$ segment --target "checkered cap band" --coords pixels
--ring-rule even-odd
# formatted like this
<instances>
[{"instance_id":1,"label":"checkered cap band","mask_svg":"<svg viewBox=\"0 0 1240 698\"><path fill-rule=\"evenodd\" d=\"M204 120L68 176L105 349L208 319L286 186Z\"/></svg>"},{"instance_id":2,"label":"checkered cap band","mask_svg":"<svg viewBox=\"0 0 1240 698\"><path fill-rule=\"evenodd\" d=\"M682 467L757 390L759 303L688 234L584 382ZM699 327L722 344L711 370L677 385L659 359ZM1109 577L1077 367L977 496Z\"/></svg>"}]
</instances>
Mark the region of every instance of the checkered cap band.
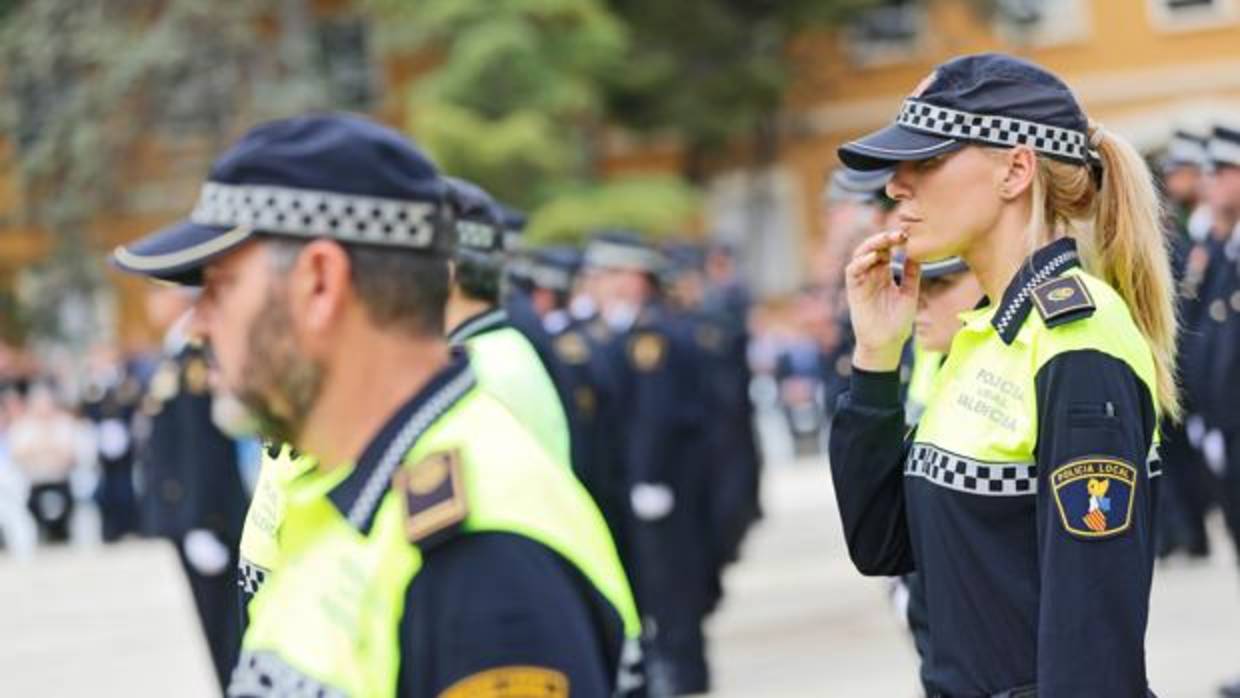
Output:
<instances>
[{"instance_id":1,"label":"checkered cap band","mask_svg":"<svg viewBox=\"0 0 1240 698\"><path fill-rule=\"evenodd\" d=\"M432 202L392 199L267 185L235 185L209 182L204 185L198 202L190 216L190 221L196 224L231 228L243 227L266 232L308 237L329 236L343 241L427 249L434 243L437 206Z\"/></svg>"},{"instance_id":2,"label":"checkered cap band","mask_svg":"<svg viewBox=\"0 0 1240 698\"><path fill-rule=\"evenodd\" d=\"M928 444L915 443L905 464L905 477L920 477L940 486L957 491L986 496L1021 496L1035 494L1037 490L1037 472L1035 463L993 463L980 461L957 455Z\"/></svg>"},{"instance_id":3,"label":"checkered cap band","mask_svg":"<svg viewBox=\"0 0 1240 698\"><path fill-rule=\"evenodd\" d=\"M1008 117L975 114L934 105L914 99L906 99L896 120L896 124L912 130L955 139L981 142L1004 147L1027 145L1039 152L1055 158L1071 160L1084 164L1097 157L1089 149L1087 136L1081 132Z\"/></svg>"},{"instance_id":4,"label":"checkered cap band","mask_svg":"<svg viewBox=\"0 0 1240 698\"><path fill-rule=\"evenodd\" d=\"M241 559L238 566L238 585L245 595L247 599L252 598L259 590L265 581L269 571L268 570L245 559Z\"/></svg>"},{"instance_id":5,"label":"checkered cap band","mask_svg":"<svg viewBox=\"0 0 1240 698\"><path fill-rule=\"evenodd\" d=\"M468 220L458 220L456 225L458 238L457 243L461 248L486 252L499 251L497 243L501 241L500 232L497 228L486 224Z\"/></svg>"},{"instance_id":6,"label":"checkered cap band","mask_svg":"<svg viewBox=\"0 0 1240 698\"><path fill-rule=\"evenodd\" d=\"M1217 164L1224 164L1232 166L1240 167L1240 143L1218 137L1214 137L1209 142L1207 148L1210 161Z\"/></svg>"},{"instance_id":7,"label":"checkered cap band","mask_svg":"<svg viewBox=\"0 0 1240 698\"><path fill-rule=\"evenodd\" d=\"M268 651L243 651L231 677L227 692L228 698L346 698L344 692L306 675L285 661L276 653Z\"/></svg>"}]
</instances>

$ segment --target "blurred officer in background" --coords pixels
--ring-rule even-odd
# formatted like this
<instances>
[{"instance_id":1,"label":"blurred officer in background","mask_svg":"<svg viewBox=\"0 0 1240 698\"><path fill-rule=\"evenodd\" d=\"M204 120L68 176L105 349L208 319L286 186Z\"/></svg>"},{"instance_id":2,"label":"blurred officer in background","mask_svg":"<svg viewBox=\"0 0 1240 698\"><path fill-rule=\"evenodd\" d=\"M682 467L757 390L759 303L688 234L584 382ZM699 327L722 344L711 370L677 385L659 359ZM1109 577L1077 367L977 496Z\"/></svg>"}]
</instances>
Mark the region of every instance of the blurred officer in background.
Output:
<instances>
[{"instance_id":1,"label":"blurred officer in background","mask_svg":"<svg viewBox=\"0 0 1240 698\"><path fill-rule=\"evenodd\" d=\"M722 566L737 561L744 536L758 517L758 500L760 461L753 424L752 404L749 397L750 373L747 354L748 334L733 319L704 305L707 288L704 269L706 251L702 246L690 243L678 243L665 246L668 267L665 275L669 309L689 326L701 357L705 360L706 388L711 391L713 408L708 423L711 445L711 514L717 547L716 555Z\"/></svg>"},{"instance_id":2,"label":"blurred officer in background","mask_svg":"<svg viewBox=\"0 0 1240 698\"><path fill-rule=\"evenodd\" d=\"M1202 206L1203 178L1207 164L1206 140L1178 130L1173 136L1159 164L1168 205L1167 234L1178 291L1177 310L1182 329L1177 338L1178 372L1182 380L1191 369L1186 362L1190 343L1199 330L1197 324L1202 317L1197 291L1188 277L1195 237L1201 237L1203 224L1209 224L1208 207ZM1165 479L1162 487L1158 550L1160 558L1180 551L1192 558L1206 558L1210 553L1205 525L1209 475L1199 450L1191 445L1186 425L1194 418L1190 417L1177 422L1164 420L1160 428L1163 438L1160 450L1163 459ZM1185 415L1196 414L1198 394L1187 388L1184 392Z\"/></svg>"},{"instance_id":3,"label":"blurred officer in background","mask_svg":"<svg viewBox=\"0 0 1240 698\"><path fill-rule=\"evenodd\" d=\"M1206 181L1206 201L1209 211L1209 235L1189 252L1184 283L1194 298L1195 308L1184 317L1187 337L1183 364L1184 382L1192 407L1200 414L1200 427L1195 419L1188 423L1189 437L1198 439L1205 462L1223 482L1219 492L1227 527L1235 545L1240 551L1240 473L1230 466L1232 443L1240 432L1240 411L1236 407L1233 381L1240 379L1240 348L1235 335L1240 322L1240 279L1237 274L1240 240L1236 233L1240 218L1240 130L1216 126L1208 145L1210 172Z\"/></svg>"},{"instance_id":4,"label":"blurred officer in background","mask_svg":"<svg viewBox=\"0 0 1240 698\"><path fill-rule=\"evenodd\" d=\"M112 542L139 531L138 507L134 481L134 444L132 436L132 426L142 395L142 387L138 379L112 350L98 346L91 354L89 366L89 373L82 400L82 413L94 424L97 458L102 473L95 496L101 514L102 537L105 542Z\"/></svg>"},{"instance_id":5,"label":"blurred officer in background","mask_svg":"<svg viewBox=\"0 0 1240 698\"><path fill-rule=\"evenodd\" d=\"M568 310L581 261L581 251L571 247L545 247L530 249L525 256L523 273L517 285L538 325L536 332L546 337L548 366L569 420L573 466L593 494L608 523L627 568L631 563L626 523L628 499L617 408L617 371L609 362L605 344L598 341Z\"/></svg>"},{"instance_id":6,"label":"blurred officer in background","mask_svg":"<svg viewBox=\"0 0 1240 698\"><path fill-rule=\"evenodd\" d=\"M142 401L135 428L137 466L142 483L141 508L145 533L170 540L178 549L191 589L219 681L223 688L237 657L239 612L233 572L238 562L236 555L247 500L238 467L236 444L213 423L214 398L208 382L207 348L187 332L191 294L185 289L163 284L149 287L147 306L153 324L166 329L163 357L151 378Z\"/></svg>"},{"instance_id":7,"label":"blurred officer in background","mask_svg":"<svg viewBox=\"0 0 1240 698\"><path fill-rule=\"evenodd\" d=\"M526 425L552 458L567 467L572 465L567 421L557 391L535 348L527 338L510 324L506 310L500 304L500 293L506 259L503 214L498 204L480 187L456 178L446 178L456 209L457 242L453 262L453 280L445 312L445 326L449 343L468 348L473 369L482 389L492 394Z\"/></svg>"},{"instance_id":8,"label":"blurred officer in background","mask_svg":"<svg viewBox=\"0 0 1240 698\"><path fill-rule=\"evenodd\" d=\"M1198 292L1199 313L1185 384L1195 387L1201 396L1198 405L1206 429L1200 445L1206 462L1222 481L1218 490L1226 524L1236 550L1240 553L1240 411L1237 407L1236 386L1240 384L1240 128L1219 126L1215 128L1207 147L1211 167L1206 186L1206 197L1210 210L1211 234L1204 247L1208 254ZM1240 679L1221 688L1220 694L1229 698L1240 696Z\"/></svg>"},{"instance_id":9,"label":"blurred officer in background","mask_svg":"<svg viewBox=\"0 0 1240 698\"><path fill-rule=\"evenodd\" d=\"M681 695L708 691L709 681L702 628L703 617L717 598L717 561L715 547L703 542L714 540L710 506L711 445L708 426L714 401L707 384L706 363L688 324L671 315L664 303L657 283L666 261L661 253L630 232L597 234L587 248L585 262L596 274L596 293L602 315L613 336L608 350L621 378L617 429L621 430L629 497L632 573L639 603L652 637L648 666L652 692L656 695Z\"/></svg>"},{"instance_id":10,"label":"blurred officer in background","mask_svg":"<svg viewBox=\"0 0 1240 698\"><path fill-rule=\"evenodd\" d=\"M607 696L622 690L623 660L640 630L628 586L603 521L583 488L494 397L480 390L465 351L452 349L443 336L454 226L448 187L427 158L399 134L359 117L325 114L276 121L256 127L216 161L191 219L115 251L116 264L135 273L205 286L195 306L194 329L209 340L224 386L248 407L256 425L269 437L311 455L314 467L287 485L276 568L251 601L249 628L228 691L229 696L337 695L414 697L492 695L507 691L554 695Z\"/></svg>"}]
</instances>

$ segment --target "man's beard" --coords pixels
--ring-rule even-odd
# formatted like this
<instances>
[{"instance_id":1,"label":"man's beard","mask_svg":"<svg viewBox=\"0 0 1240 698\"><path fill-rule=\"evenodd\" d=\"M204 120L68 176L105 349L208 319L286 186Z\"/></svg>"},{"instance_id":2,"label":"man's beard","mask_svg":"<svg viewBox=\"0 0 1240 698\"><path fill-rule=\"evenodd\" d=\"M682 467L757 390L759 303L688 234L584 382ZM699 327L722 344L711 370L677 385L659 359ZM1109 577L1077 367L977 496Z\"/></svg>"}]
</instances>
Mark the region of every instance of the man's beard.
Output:
<instances>
[{"instance_id":1,"label":"man's beard","mask_svg":"<svg viewBox=\"0 0 1240 698\"><path fill-rule=\"evenodd\" d=\"M268 289L266 299L249 332L247 353L241 376L242 382L234 392L236 396L248 409L254 419L260 434L279 443L296 444L308 415L320 395L324 374L323 367L300 352L293 333L290 308L274 282Z\"/></svg>"}]
</instances>

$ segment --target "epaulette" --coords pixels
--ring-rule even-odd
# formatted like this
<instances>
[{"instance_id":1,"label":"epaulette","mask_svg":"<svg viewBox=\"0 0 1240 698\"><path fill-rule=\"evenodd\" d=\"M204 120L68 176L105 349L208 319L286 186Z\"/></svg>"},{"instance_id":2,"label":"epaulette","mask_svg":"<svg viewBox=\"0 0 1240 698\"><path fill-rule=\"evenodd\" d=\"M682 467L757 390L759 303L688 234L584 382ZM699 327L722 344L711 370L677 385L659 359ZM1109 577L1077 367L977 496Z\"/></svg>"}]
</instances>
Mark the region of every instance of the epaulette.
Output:
<instances>
[{"instance_id":1,"label":"epaulette","mask_svg":"<svg viewBox=\"0 0 1240 698\"><path fill-rule=\"evenodd\" d=\"M432 547L452 537L458 532L468 513L468 505L459 450L434 452L413 465L402 468L395 478L396 487L403 496L406 508L406 533L409 541L422 548Z\"/></svg>"},{"instance_id":2,"label":"epaulette","mask_svg":"<svg viewBox=\"0 0 1240 698\"><path fill-rule=\"evenodd\" d=\"M587 343L580 333L569 329L554 340L553 347L558 358L566 364L575 365L583 364L589 359L590 351Z\"/></svg>"},{"instance_id":3,"label":"epaulette","mask_svg":"<svg viewBox=\"0 0 1240 698\"><path fill-rule=\"evenodd\" d=\"M1045 325L1050 328L1091 316L1096 311L1096 306L1084 282L1079 276L1070 275L1055 278L1033 288L1031 294L1035 305Z\"/></svg>"}]
</instances>

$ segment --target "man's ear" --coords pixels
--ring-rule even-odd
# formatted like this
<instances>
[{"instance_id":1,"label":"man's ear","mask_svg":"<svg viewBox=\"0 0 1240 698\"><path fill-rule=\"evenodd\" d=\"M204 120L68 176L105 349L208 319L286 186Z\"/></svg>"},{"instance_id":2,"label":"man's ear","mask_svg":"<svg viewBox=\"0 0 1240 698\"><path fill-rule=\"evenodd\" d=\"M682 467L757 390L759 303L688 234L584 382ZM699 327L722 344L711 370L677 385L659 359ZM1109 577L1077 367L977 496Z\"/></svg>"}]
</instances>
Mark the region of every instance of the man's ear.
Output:
<instances>
[{"instance_id":1,"label":"man's ear","mask_svg":"<svg viewBox=\"0 0 1240 698\"><path fill-rule=\"evenodd\" d=\"M1001 198L1006 201L1010 201L1020 197L1032 186L1034 179L1037 175L1037 156L1030 147L1021 145L1007 150L1004 159L1005 169L1000 178L998 191Z\"/></svg>"},{"instance_id":2,"label":"man's ear","mask_svg":"<svg viewBox=\"0 0 1240 698\"><path fill-rule=\"evenodd\" d=\"M329 240L316 240L305 245L289 273L287 281L289 307L293 315L294 326L299 326L307 335L319 335L329 332L343 314L351 293L351 261L346 251L339 243Z\"/></svg>"}]
</instances>

